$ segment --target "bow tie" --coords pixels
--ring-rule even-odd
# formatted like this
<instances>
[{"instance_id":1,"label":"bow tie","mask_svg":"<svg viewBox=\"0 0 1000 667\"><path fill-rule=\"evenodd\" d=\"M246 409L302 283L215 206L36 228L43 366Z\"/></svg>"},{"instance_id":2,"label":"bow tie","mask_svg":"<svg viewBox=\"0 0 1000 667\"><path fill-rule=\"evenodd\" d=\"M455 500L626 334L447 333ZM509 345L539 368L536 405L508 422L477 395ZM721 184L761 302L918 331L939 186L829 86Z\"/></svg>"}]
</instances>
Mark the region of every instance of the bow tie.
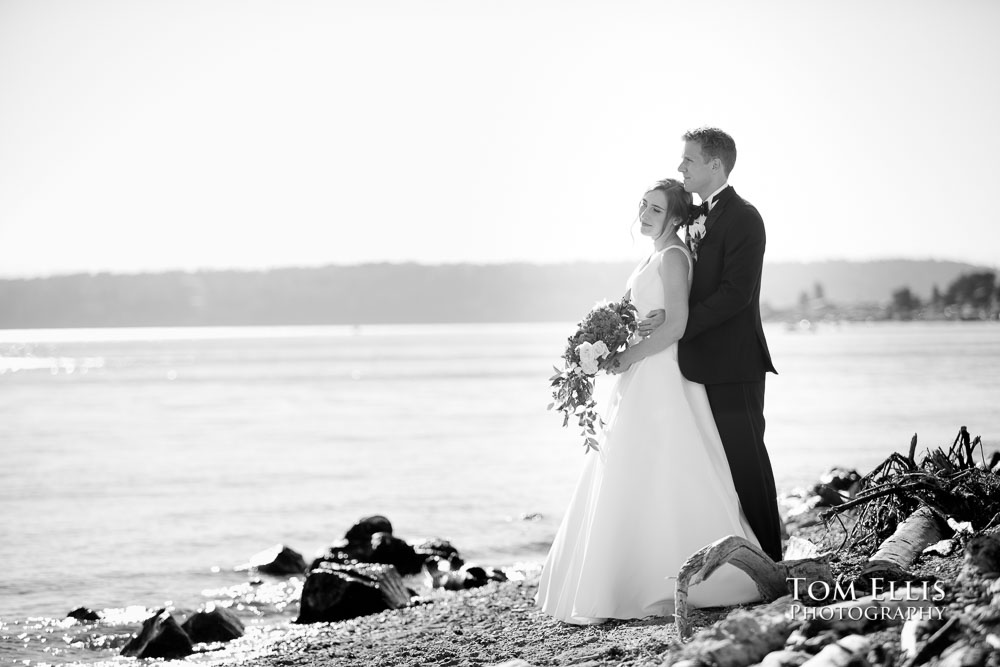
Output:
<instances>
[{"instance_id":1,"label":"bow tie","mask_svg":"<svg viewBox=\"0 0 1000 667\"><path fill-rule=\"evenodd\" d=\"M701 215L707 216L709 212L708 202L703 202L699 205L691 207L691 220L697 219Z\"/></svg>"}]
</instances>

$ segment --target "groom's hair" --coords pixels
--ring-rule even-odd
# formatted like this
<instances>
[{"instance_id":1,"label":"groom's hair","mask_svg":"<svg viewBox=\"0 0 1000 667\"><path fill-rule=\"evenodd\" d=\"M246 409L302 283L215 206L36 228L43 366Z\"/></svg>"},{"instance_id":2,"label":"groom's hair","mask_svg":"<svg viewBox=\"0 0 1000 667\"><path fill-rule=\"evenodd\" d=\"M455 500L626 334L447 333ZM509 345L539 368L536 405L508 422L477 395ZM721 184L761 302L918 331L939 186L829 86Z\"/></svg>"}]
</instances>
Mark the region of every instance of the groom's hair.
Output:
<instances>
[{"instance_id":1,"label":"groom's hair","mask_svg":"<svg viewBox=\"0 0 1000 667\"><path fill-rule=\"evenodd\" d=\"M715 158L720 158L727 177L731 172L736 162L737 152L735 142L731 136L718 128L704 127L686 132L683 137L683 141L694 141L699 143L705 162Z\"/></svg>"}]
</instances>

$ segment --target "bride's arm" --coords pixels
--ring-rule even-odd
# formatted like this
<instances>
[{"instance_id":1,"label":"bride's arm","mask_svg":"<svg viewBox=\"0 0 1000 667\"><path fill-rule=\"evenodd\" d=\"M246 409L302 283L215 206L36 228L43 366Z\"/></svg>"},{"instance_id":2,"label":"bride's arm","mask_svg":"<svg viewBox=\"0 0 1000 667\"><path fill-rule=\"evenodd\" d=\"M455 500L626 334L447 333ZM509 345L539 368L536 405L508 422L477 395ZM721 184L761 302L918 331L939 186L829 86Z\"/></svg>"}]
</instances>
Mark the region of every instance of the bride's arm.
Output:
<instances>
[{"instance_id":1,"label":"bride's arm","mask_svg":"<svg viewBox=\"0 0 1000 667\"><path fill-rule=\"evenodd\" d=\"M665 322L650 333L648 337L625 350L617 358L619 371L626 369L631 365L646 357L663 351L682 337L686 326L688 314L688 275L689 267L687 258L682 252L666 252L658 268L664 289L665 301L668 305L665 315Z\"/></svg>"}]
</instances>

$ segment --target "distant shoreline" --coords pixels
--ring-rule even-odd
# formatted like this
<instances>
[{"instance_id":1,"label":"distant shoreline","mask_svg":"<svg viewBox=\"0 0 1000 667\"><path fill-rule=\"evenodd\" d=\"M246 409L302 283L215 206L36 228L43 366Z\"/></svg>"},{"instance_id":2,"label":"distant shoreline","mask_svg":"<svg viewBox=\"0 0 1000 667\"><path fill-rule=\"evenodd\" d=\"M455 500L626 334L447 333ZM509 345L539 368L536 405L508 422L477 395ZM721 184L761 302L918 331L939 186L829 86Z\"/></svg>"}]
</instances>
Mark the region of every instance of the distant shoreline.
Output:
<instances>
[{"instance_id":1,"label":"distant shoreline","mask_svg":"<svg viewBox=\"0 0 1000 667\"><path fill-rule=\"evenodd\" d=\"M433 265L405 264L375 264L261 271L207 271L125 275L85 274L26 279L0 279L0 329L166 326L246 326L520 322L577 321L598 301L620 298L634 262L578 263L561 264ZM765 263L761 292L761 312L765 320L918 318L930 313L951 318L979 317L982 313L965 312L965 306L933 301L933 294L948 296L948 286L961 276L994 270L958 262L888 260L867 262Z\"/></svg>"},{"instance_id":2,"label":"distant shoreline","mask_svg":"<svg viewBox=\"0 0 1000 667\"><path fill-rule=\"evenodd\" d=\"M430 335L440 328L455 329L465 327L476 329L495 327L565 327L574 325L572 320L549 321L415 322L344 324L239 324L225 325L201 324L149 326L145 325L130 325L95 327L59 326L38 328L30 327L0 328L0 342L51 342L89 340L99 341L128 340L177 340L233 337L237 331L241 334L235 337L279 338L293 333L295 337L304 337L304 332L312 330L315 337L344 336L385 332L397 333L408 328L415 334ZM813 320L791 316L786 318L763 319L764 326L777 327L784 325L787 330L807 331L842 326L919 326L978 325L989 326L997 324L1000 320L963 319L919 319L901 320L829 319ZM91 334L78 338L66 338L65 333ZM27 341L19 334L32 334Z\"/></svg>"}]
</instances>

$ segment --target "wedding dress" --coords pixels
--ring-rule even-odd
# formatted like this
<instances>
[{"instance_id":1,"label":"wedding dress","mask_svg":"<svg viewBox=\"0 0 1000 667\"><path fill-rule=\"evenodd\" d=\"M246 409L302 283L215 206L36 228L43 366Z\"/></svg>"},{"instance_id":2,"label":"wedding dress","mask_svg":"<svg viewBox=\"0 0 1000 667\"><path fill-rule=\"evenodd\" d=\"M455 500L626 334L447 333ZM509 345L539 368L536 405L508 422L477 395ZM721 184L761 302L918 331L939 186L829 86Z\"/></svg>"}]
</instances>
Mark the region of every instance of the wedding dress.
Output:
<instances>
[{"instance_id":1,"label":"wedding dress","mask_svg":"<svg viewBox=\"0 0 1000 667\"><path fill-rule=\"evenodd\" d=\"M738 535L758 543L741 510L726 457L703 386L684 379L678 367L676 343L660 353L641 359L618 377L601 415L607 426L599 436L600 452L588 452L582 472L544 566L536 599L543 612L568 623L596 624L610 618L623 619L673 615L675 578L683 562L697 550L726 535ZM746 574L727 563L704 582L689 588L688 602L691 607L734 605L759 599L756 587ZM686 246L668 246L637 267L626 284L640 316L672 305L665 302L660 266L668 252L682 252L688 259L690 280L693 264Z\"/></svg>"}]
</instances>

